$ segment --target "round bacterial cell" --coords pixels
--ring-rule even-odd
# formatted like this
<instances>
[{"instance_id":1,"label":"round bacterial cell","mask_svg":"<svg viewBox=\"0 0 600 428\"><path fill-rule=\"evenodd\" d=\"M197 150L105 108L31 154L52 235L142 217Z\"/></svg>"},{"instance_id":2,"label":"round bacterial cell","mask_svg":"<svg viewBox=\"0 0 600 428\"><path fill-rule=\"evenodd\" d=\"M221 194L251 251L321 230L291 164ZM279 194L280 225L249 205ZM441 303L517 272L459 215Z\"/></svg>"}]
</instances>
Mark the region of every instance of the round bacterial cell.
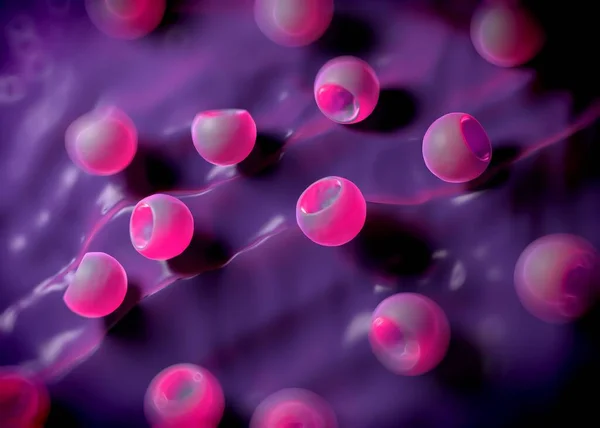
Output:
<instances>
[{"instance_id":1,"label":"round bacterial cell","mask_svg":"<svg viewBox=\"0 0 600 428\"><path fill-rule=\"evenodd\" d=\"M136 154L138 141L137 132L135 126L129 117L117 108L111 107L92 111L76 119L67 129L65 136L65 142L68 155L74 164L89 174L104 176L112 175L122 171L130 164Z\"/></svg>"},{"instance_id":2,"label":"round bacterial cell","mask_svg":"<svg viewBox=\"0 0 600 428\"><path fill-rule=\"evenodd\" d=\"M181 428L186 427L215 428L222 417L224 409L224 396L220 385L216 378L207 370L192 364L177 364L164 369L154 377L147 390L144 402L145 411L147 419L153 428Z\"/></svg>"},{"instance_id":3,"label":"round bacterial cell","mask_svg":"<svg viewBox=\"0 0 600 428\"><path fill-rule=\"evenodd\" d=\"M330 60L318 72L314 85L314 95L318 107L325 116L336 123L345 124L357 123L367 118L374 110L379 98L380 88L378 79L373 69L364 61L348 55Z\"/></svg>"},{"instance_id":4,"label":"round bacterial cell","mask_svg":"<svg viewBox=\"0 0 600 428\"><path fill-rule=\"evenodd\" d=\"M127 290L127 276L123 267L116 259L109 255L101 252L91 252L84 255L71 282L66 291L63 298L68 308L73 312L83 317L90 318L96 318L106 316L113 312L123 303Z\"/></svg>"},{"instance_id":5,"label":"round bacterial cell","mask_svg":"<svg viewBox=\"0 0 600 428\"><path fill-rule=\"evenodd\" d=\"M551 234L538 239L527 246L520 256L516 264L514 278L517 294L524 307L535 316L547 322L556 323L565 323L582 316L589 308L597 297L598 289L598 254L592 245L584 239L577 236L566 234Z\"/></svg>"},{"instance_id":6,"label":"round bacterial cell","mask_svg":"<svg viewBox=\"0 0 600 428\"><path fill-rule=\"evenodd\" d=\"M270 396L266 399L258 406L253 415L250 424L250 428L290 428L294 427L327 428L336 428L337 424L336 417L329 405L319 396L309 391L300 389L284 389Z\"/></svg>"},{"instance_id":7,"label":"round bacterial cell","mask_svg":"<svg viewBox=\"0 0 600 428\"><path fill-rule=\"evenodd\" d=\"M256 125L250 113L245 110L235 109L216 110L199 113L195 118L191 127L192 140L197 152L208 162L215 165L226 166L237 164L246 159L253 149L257 138L257 130Z\"/></svg>"},{"instance_id":8,"label":"round bacterial cell","mask_svg":"<svg viewBox=\"0 0 600 428\"><path fill-rule=\"evenodd\" d=\"M296 217L298 226L309 239L322 246L338 246L346 244L356 237L365 224L367 208L365 200L359 188L352 182L344 178L331 176L321 179L310 185L299 197L296 208Z\"/></svg>"},{"instance_id":9,"label":"round bacterial cell","mask_svg":"<svg viewBox=\"0 0 600 428\"><path fill-rule=\"evenodd\" d=\"M521 65L531 60L542 48L544 41L543 31L533 17L524 9L518 6L493 3L484 5L474 14L471 23L471 39L476 50L485 60L497 66L506 67L512 67Z\"/></svg>"},{"instance_id":10,"label":"round bacterial cell","mask_svg":"<svg viewBox=\"0 0 600 428\"><path fill-rule=\"evenodd\" d=\"M166 8L166 4L165 0L85 0L85 5L88 16L94 25L102 32L111 37L130 40L139 38L149 33L157 27L163 18Z\"/></svg>"},{"instance_id":11,"label":"round bacterial cell","mask_svg":"<svg viewBox=\"0 0 600 428\"><path fill-rule=\"evenodd\" d=\"M446 354L449 345L450 335L450 329L448 321L443 311L437 304L427 297L414 293L400 293L389 297L382 301L373 312L369 338L374 354L383 365L392 372L400 375L413 376L420 375L431 370L439 364Z\"/></svg>"},{"instance_id":12,"label":"round bacterial cell","mask_svg":"<svg viewBox=\"0 0 600 428\"><path fill-rule=\"evenodd\" d=\"M47 391L44 386L28 376L15 369L2 368L0 372L0 425L4 428L40 428L45 424L49 409L49 399Z\"/></svg>"},{"instance_id":13,"label":"round bacterial cell","mask_svg":"<svg viewBox=\"0 0 600 428\"><path fill-rule=\"evenodd\" d=\"M486 169L491 161L492 149L490 140L481 124L473 117L465 113L449 113L439 118L429 127L424 136L422 148L423 158L428 169L436 176L445 182L454 183L462 183L470 181L480 176Z\"/></svg>"},{"instance_id":14,"label":"round bacterial cell","mask_svg":"<svg viewBox=\"0 0 600 428\"><path fill-rule=\"evenodd\" d=\"M177 198L163 194L154 194L139 201L132 211L130 222L130 238L135 249L145 257L154 260L167 260L175 257L184 252L191 242L194 232L194 219L188 207Z\"/></svg>"},{"instance_id":15,"label":"round bacterial cell","mask_svg":"<svg viewBox=\"0 0 600 428\"><path fill-rule=\"evenodd\" d=\"M324 34L331 22L334 8L333 0L256 0L254 7L254 16L259 29L272 41L283 46L292 47L305 46L317 40Z\"/></svg>"}]
</instances>

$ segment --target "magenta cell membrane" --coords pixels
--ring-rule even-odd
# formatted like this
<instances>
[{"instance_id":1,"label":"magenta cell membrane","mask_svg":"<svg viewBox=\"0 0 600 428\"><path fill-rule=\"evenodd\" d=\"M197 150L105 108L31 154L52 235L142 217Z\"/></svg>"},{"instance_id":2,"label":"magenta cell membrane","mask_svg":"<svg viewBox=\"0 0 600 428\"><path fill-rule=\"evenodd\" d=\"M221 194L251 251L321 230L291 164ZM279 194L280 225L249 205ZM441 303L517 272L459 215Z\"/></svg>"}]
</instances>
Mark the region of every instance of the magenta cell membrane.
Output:
<instances>
[{"instance_id":1,"label":"magenta cell membrane","mask_svg":"<svg viewBox=\"0 0 600 428\"><path fill-rule=\"evenodd\" d=\"M482 125L473 117L464 113L449 113L436 120L428 129L423 139L422 151L424 160L427 167L434 175L444 181L452 183L461 183L470 181L480 176L486 169L491 161L492 151L491 143Z\"/></svg>"},{"instance_id":2,"label":"magenta cell membrane","mask_svg":"<svg viewBox=\"0 0 600 428\"><path fill-rule=\"evenodd\" d=\"M165 12L166 4L165 0L85 0L86 11L91 21L100 31L109 36L121 39L137 39L149 33L157 27L161 21Z\"/></svg>"},{"instance_id":3,"label":"magenta cell membrane","mask_svg":"<svg viewBox=\"0 0 600 428\"><path fill-rule=\"evenodd\" d=\"M130 238L135 249L145 257L155 260L168 260L181 254L189 245L192 239L194 231L194 219L188 207L177 198L163 194L155 194L139 201L132 211L130 222Z\"/></svg>"},{"instance_id":4,"label":"magenta cell membrane","mask_svg":"<svg viewBox=\"0 0 600 428\"><path fill-rule=\"evenodd\" d=\"M492 64L503 67L512 67L521 65L531 60L542 48L544 41L542 29L532 16L524 9L516 6L499 3L484 4L474 15L471 24L471 39L476 50L483 58Z\"/></svg>"},{"instance_id":5,"label":"magenta cell membrane","mask_svg":"<svg viewBox=\"0 0 600 428\"><path fill-rule=\"evenodd\" d=\"M397 374L409 376L421 375L437 366L444 357L449 346L450 330L448 321L443 311L437 304L427 297L414 293L399 293L385 299L378 305L373 314L369 337L373 352L383 365L391 371Z\"/></svg>"},{"instance_id":6,"label":"magenta cell membrane","mask_svg":"<svg viewBox=\"0 0 600 428\"><path fill-rule=\"evenodd\" d=\"M324 115L336 123L347 124L357 123L367 118L373 111L378 102L380 90L379 80L371 66L364 61L350 56L345 56L329 60L318 72L314 85L314 94L317 105Z\"/></svg>"},{"instance_id":7,"label":"magenta cell membrane","mask_svg":"<svg viewBox=\"0 0 600 428\"><path fill-rule=\"evenodd\" d=\"M192 364L177 364L164 369L154 377L147 390L144 402L145 411L147 419L153 428L179 428L187 427L216 428L223 414L224 408L224 396L219 382L210 372L203 368Z\"/></svg>"},{"instance_id":8,"label":"magenta cell membrane","mask_svg":"<svg viewBox=\"0 0 600 428\"><path fill-rule=\"evenodd\" d=\"M230 109L201 112L195 117L191 129L193 144L200 155L208 162L222 166L234 165L244 160L251 152L255 145L257 134L256 125L251 115L246 110Z\"/></svg>"},{"instance_id":9,"label":"magenta cell membrane","mask_svg":"<svg viewBox=\"0 0 600 428\"><path fill-rule=\"evenodd\" d=\"M322 428L337 428L337 423L335 415L327 403L319 396L309 391L301 389L286 389L277 392L265 399L256 409L251 419L250 428L286 428L299 427Z\"/></svg>"},{"instance_id":10,"label":"magenta cell membrane","mask_svg":"<svg viewBox=\"0 0 600 428\"><path fill-rule=\"evenodd\" d=\"M67 152L72 161L81 169L90 174L103 176L116 174L126 168L131 162L136 154L138 141L137 132L135 126L129 117L119 109L111 107L95 110L82 116L74 121L67 129L65 136L65 141Z\"/></svg>"},{"instance_id":11,"label":"magenta cell membrane","mask_svg":"<svg viewBox=\"0 0 600 428\"><path fill-rule=\"evenodd\" d=\"M327 177L313 183L302 193L297 202L296 213L297 224L305 235L315 243L325 246L338 246L348 243L358 235L364 225L366 218L366 202L359 188L349 180L339 177Z\"/></svg>"},{"instance_id":12,"label":"magenta cell membrane","mask_svg":"<svg viewBox=\"0 0 600 428\"><path fill-rule=\"evenodd\" d=\"M279 45L291 47L305 46L319 39L327 29L332 19L334 7L333 0L256 0L254 4L254 13L256 22L261 31L271 40Z\"/></svg>"},{"instance_id":13,"label":"magenta cell membrane","mask_svg":"<svg viewBox=\"0 0 600 428\"><path fill-rule=\"evenodd\" d=\"M39 428L43 427L47 417L50 403L47 390L42 384L22 373L16 369L3 368L0 371L0 426L3 428Z\"/></svg>"},{"instance_id":14,"label":"magenta cell membrane","mask_svg":"<svg viewBox=\"0 0 600 428\"><path fill-rule=\"evenodd\" d=\"M577 236L566 234L554 234L542 237L533 242L525 248L518 260L515 269L514 278L517 293L524 307L535 316L545 321L553 323L562 323L571 321L583 315L591 307L598 295L597 285L598 277L598 255L592 244Z\"/></svg>"},{"instance_id":15,"label":"magenta cell membrane","mask_svg":"<svg viewBox=\"0 0 600 428\"><path fill-rule=\"evenodd\" d=\"M69 285L64 295L64 301L71 311L86 318L96 318L105 316L113 312L120 306L124 299L127 291L127 276L123 267L116 259L109 255L101 252L91 252L84 255L79 265L72 281Z\"/></svg>"}]
</instances>

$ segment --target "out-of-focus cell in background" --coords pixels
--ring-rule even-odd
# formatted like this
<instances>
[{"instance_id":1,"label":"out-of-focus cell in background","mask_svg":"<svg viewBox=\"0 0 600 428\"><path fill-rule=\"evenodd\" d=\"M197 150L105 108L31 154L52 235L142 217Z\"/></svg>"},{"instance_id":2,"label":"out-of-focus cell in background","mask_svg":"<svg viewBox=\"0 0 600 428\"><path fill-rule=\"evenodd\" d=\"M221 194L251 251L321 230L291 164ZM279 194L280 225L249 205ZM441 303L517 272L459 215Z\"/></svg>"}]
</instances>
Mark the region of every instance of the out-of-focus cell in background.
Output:
<instances>
[{"instance_id":1,"label":"out-of-focus cell in background","mask_svg":"<svg viewBox=\"0 0 600 428\"><path fill-rule=\"evenodd\" d=\"M471 38L477 52L486 60L492 64L503 67L513 67L521 65L531 60L542 48L544 41L543 31L532 15L522 8L514 5L509 5L497 2L492 2L481 6L473 16L471 23Z\"/></svg>"},{"instance_id":2,"label":"out-of-focus cell in background","mask_svg":"<svg viewBox=\"0 0 600 428\"><path fill-rule=\"evenodd\" d=\"M486 169L491 161L492 153L492 148L490 140L481 124L473 117L464 113L449 113L439 118L431 124L424 136L422 148L423 158L428 169L441 180L452 183L461 183L470 181L480 176Z\"/></svg>"},{"instance_id":3,"label":"out-of-focus cell in background","mask_svg":"<svg viewBox=\"0 0 600 428\"><path fill-rule=\"evenodd\" d=\"M194 118L191 129L193 144L200 155L208 162L215 165L224 166L236 165L248 157L254 147L257 136L256 124L248 111L239 109L205 111L199 114Z\"/></svg>"},{"instance_id":4,"label":"out-of-focus cell in background","mask_svg":"<svg viewBox=\"0 0 600 428\"><path fill-rule=\"evenodd\" d=\"M6 368L0 369L0 426L3 428L39 428L43 427L47 417L49 409L49 399L47 391L45 387L34 379L16 369Z\"/></svg>"},{"instance_id":5,"label":"out-of-focus cell in background","mask_svg":"<svg viewBox=\"0 0 600 428\"><path fill-rule=\"evenodd\" d=\"M272 41L282 46L295 47L308 45L321 37L327 29L332 20L334 7L333 0L255 0L254 13L256 22L261 31Z\"/></svg>"},{"instance_id":6,"label":"out-of-focus cell in background","mask_svg":"<svg viewBox=\"0 0 600 428\"><path fill-rule=\"evenodd\" d=\"M189 245L192 239L194 231L194 219L188 207L177 198L163 194L154 194L139 201L134 208L130 220L130 238L135 249L145 257L154 260L168 260L181 254Z\"/></svg>"},{"instance_id":7,"label":"out-of-focus cell in background","mask_svg":"<svg viewBox=\"0 0 600 428\"><path fill-rule=\"evenodd\" d=\"M448 321L443 311L437 304L427 297L414 293L399 293L385 299L378 305L373 314L369 337L374 354L385 367L396 374L411 376L419 375L429 371L438 365L445 355L449 346L450 336L450 329Z\"/></svg>"},{"instance_id":8,"label":"out-of-focus cell in background","mask_svg":"<svg viewBox=\"0 0 600 428\"><path fill-rule=\"evenodd\" d=\"M85 114L74 121L67 129L65 136L65 141L67 152L73 163L89 174L104 176L116 174L126 168L131 162L136 154L138 142L137 131L131 119L122 111L114 107L97 109Z\"/></svg>"},{"instance_id":9,"label":"out-of-focus cell in background","mask_svg":"<svg viewBox=\"0 0 600 428\"><path fill-rule=\"evenodd\" d=\"M136 39L146 35L156 28L160 23L164 15L166 7L166 0L85 0L86 11L93 24L102 32L111 37L123 39Z\"/></svg>"},{"instance_id":10,"label":"out-of-focus cell in background","mask_svg":"<svg viewBox=\"0 0 600 428\"><path fill-rule=\"evenodd\" d=\"M337 123L344 124L358 123L367 118L373 111L378 102L380 90L379 80L370 65L355 57L345 56L331 59L319 70L314 85L314 94L317 105L323 114L331 120Z\"/></svg>"},{"instance_id":11,"label":"out-of-focus cell in background","mask_svg":"<svg viewBox=\"0 0 600 428\"><path fill-rule=\"evenodd\" d=\"M301 389L285 389L275 393L264 400L256 409L251 419L250 428L284 428L299 427L322 428L333 428L337 427L337 421L335 415L329 405L319 396L309 391Z\"/></svg>"},{"instance_id":12,"label":"out-of-focus cell in background","mask_svg":"<svg viewBox=\"0 0 600 428\"><path fill-rule=\"evenodd\" d=\"M308 238L319 245L328 246L339 246L347 243L356 237L363 227L366 220L366 202L359 188L352 182L344 178L331 176L319 180L310 185L299 197L296 208L296 217L298 226Z\"/></svg>"},{"instance_id":13,"label":"out-of-focus cell in background","mask_svg":"<svg viewBox=\"0 0 600 428\"><path fill-rule=\"evenodd\" d=\"M68 308L75 313L86 318L96 318L105 316L113 312L120 306L124 299L127 291L127 276L123 267L116 259L109 255L101 252L91 252L84 255L73 278L64 295L64 300Z\"/></svg>"},{"instance_id":14,"label":"out-of-focus cell in background","mask_svg":"<svg viewBox=\"0 0 600 428\"><path fill-rule=\"evenodd\" d=\"M597 297L598 275L598 254L592 245L584 239L577 236L566 234L551 234L538 239L527 246L520 256L516 264L514 278L517 293L524 307L535 316L547 322L556 323L568 322L577 318L584 314L594 302Z\"/></svg>"},{"instance_id":15,"label":"out-of-focus cell in background","mask_svg":"<svg viewBox=\"0 0 600 428\"><path fill-rule=\"evenodd\" d=\"M169 428L190 427L215 428L224 414L224 396L218 380L207 370L192 364L177 364L164 369L154 377L147 390L144 402L146 417L153 428Z\"/></svg>"}]
</instances>

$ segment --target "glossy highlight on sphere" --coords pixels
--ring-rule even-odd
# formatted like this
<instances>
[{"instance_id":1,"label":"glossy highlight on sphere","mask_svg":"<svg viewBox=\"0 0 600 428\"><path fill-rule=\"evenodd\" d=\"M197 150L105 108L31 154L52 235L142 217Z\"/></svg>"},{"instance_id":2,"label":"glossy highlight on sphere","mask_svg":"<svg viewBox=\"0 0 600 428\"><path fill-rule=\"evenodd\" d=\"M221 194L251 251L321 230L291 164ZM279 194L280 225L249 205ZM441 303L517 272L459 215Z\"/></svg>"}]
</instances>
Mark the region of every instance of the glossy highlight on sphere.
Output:
<instances>
[{"instance_id":1,"label":"glossy highlight on sphere","mask_svg":"<svg viewBox=\"0 0 600 428\"><path fill-rule=\"evenodd\" d=\"M551 234L538 239L527 246L520 256L516 264L514 277L517 294L524 307L535 316L545 321L553 323L563 323L571 321L585 314L597 297L598 291L598 274L599 260L597 252L589 242L577 236L566 234Z\"/></svg>"},{"instance_id":2,"label":"glossy highlight on sphere","mask_svg":"<svg viewBox=\"0 0 600 428\"><path fill-rule=\"evenodd\" d=\"M48 394L46 389L43 385L16 369L2 368L0 371L0 426L4 428L41 428L45 423L48 413L50 404Z\"/></svg>"},{"instance_id":3,"label":"glossy highlight on sphere","mask_svg":"<svg viewBox=\"0 0 600 428\"><path fill-rule=\"evenodd\" d=\"M256 0L254 7L254 16L259 29L272 41L283 46L292 47L305 46L317 40L324 34L332 20L334 7L333 0Z\"/></svg>"},{"instance_id":4,"label":"glossy highlight on sphere","mask_svg":"<svg viewBox=\"0 0 600 428\"><path fill-rule=\"evenodd\" d=\"M66 150L73 163L89 174L103 176L112 175L122 171L130 164L136 154L138 141L137 131L134 124L128 116L117 108L111 107L92 111L76 119L67 129L65 136Z\"/></svg>"},{"instance_id":5,"label":"glossy highlight on sphere","mask_svg":"<svg viewBox=\"0 0 600 428\"><path fill-rule=\"evenodd\" d=\"M163 194L155 194L139 201L132 211L130 222L130 238L135 249L145 257L154 260L168 260L181 254L189 245L192 239L194 231L194 219L188 207L177 198Z\"/></svg>"},{"instance_id":6,"label":"glossy highlight on sphere","mask_svg":"<svg viewBox=\"0 0 600 428\"><path fill-rule=\"evenodd\" d=\"M146 35L156 28L160 23L164 15L166 7L166 0L85 0L85 5L88 16L94 25L102 32L111 37L129 40L136 39Z\"/></svg>"},{"instance_id":7,"label":"glossy highlight on sphere","mask_svg":"<svg viewBox=\"0 0 600 428\"><path fill-rule=\"evenodd\" d=\"M446 354L449 345L450 335L450 329L448 321L443 311L437 304L427 297L414 293L400 293L384 299L377 307L373 313L369 337L374 354L385 367L396 374L411 376L421 375L431 370L439 364Z\"/></svg>"},{"instance_id":8,"label":"glossy highlight on sphere","mask_svg":"<svg viewBox=\"0 0 600 428\"><path fill-rule=\"evenodd\" d=\"M68 308L73 312L83 317L90 318L96 318L105 316L113 312L123 303L127 290L127 275L121 264L114 258L106 253L98 252L91 252L84 255L72 280L65 293L63 298Z\"/></svg>"},{"instance_id":9,"label":"glossy highlight on sphere","mask_svg":"<svg viewBox=\"0 0 600 428\"><path fill-rule=\"evenodd\" d=\"M423 139L422 151L424 160L427 167L433 174L445 182L454 183L462 183L470 181L480 176L486 169L491 161L492 149L490 140L481 124L473 117L465 113L449 113L437 119L428 129Z\"/></svg>"},{"instance_id":10,"label":"glossy highlight on sphere","mask_svg":"<svg viewBox=\"0 0 600 428\"><path fill-rule=\"evenodd\" d=\"M323 66L318 73L314 85L314 94L317 105L323 114L332 121L342 124L351 124L360 122L367 118L374 110L379 98L380 88L379 81L374 71L368 63L355 57L345 56L332 59Z\"/></svg>"},{"instance_id":11,"label":"glossy highlight on sphere","mask_svg":"<svg viewBox=\"0 0 600 428\"><path fill-rule=\"evenodd\" d=\"M267 398L258 406L253 415L250 424L250 428L286 428L290 427L331 428L337 428L337 423L335 415L327 403L319 396L309 391L300 389L285 389L275 393Z\"/></svg>"},{"instance_id":12,"label":"glossy highlight on sphere","mask_svg":"<svg viewBox=\"0 0 600 428\"><path fill-rule=\"evenodd\" d=\"M213 428L217 426L223 414L224 408L224 398L221 386L217 380L210 372L203 368L192 364L177 364L164 369L154 377L147 390L144 402L146 417L153 428L177 428L190 427Z\"/></svg>"},{"instance_id":13,"label":"glossy highlight on sphere","mask_svg":"<svg viewBox=\"0 0 600 428\"><path fill-rule=\"evenodd\" d=\"M226 166L238 164L250 154L254 147L257 136L257 128L252 116L246 110L231 109L227 110L218 110L202 112L197 115L192 123L191 130L193 143L198 153L208 162L215 165Z\"/></svg>"},{"instance_id":14,"label":"glossy highlight on sphere","mask_svg":"<svg viewBox=\"0 0 600 428\"><path fill-rule=\"evenodd\" d=\"M365 224L367 208L365 200L359 188L352 182L344 178L331 176L321 179L310 185L299 197L296 208L296 217L298 226L308 238L319 245L328 246L338 246L346 244L356 237Z\"/></svg>"},{"instance_id":15,"label":"glossy highlight on sphere","mask_svg":"<svg viewBox=\"0 0 600 428\"><path fill-rule=\"evenodd\" d=\"M471 39L476 50L484 59L492 64L502 67L513 67L521 65L531 60L542 48L544 41L542 29L532 16L525 10L517 6L493 3L484 5L474 14L471 24Z\"/></svg>"}]
</instances>

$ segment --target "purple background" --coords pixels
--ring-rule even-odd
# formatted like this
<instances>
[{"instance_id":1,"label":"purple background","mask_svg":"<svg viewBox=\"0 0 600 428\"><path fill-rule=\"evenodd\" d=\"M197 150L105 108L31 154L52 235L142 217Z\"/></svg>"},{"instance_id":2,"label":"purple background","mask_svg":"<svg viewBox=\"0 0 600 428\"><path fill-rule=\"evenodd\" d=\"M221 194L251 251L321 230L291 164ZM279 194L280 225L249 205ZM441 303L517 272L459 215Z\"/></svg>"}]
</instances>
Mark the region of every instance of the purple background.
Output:
<instances>
[{"instance_id":1,"label":"purple background","mask_svg":"<svg viewBox=\"0 0 600 428\"><path fill-rule=\"evenodd\" d=\"M0 364L28 367L43 376L51 390L53 407L48 426L144 427L143 394L152 377L166 366L186 361L211 369L223 386L228 406L222 427L246 426L255 407L272 392L289 387L309 388L331 404L342 428L433 427L559 426L561 412L568 423L595 418L594 408L586 405L598 376L591 363L599 357L595 314L572 326L548 326L524 312L511 282L515 261L527 243L549 232L578 233L600 248L598 175L598 66L589 49L594 30L589 11L540 3L532 6L549 33L547 48L527 68L498 69L478 57L468 37L468 20L476 1L336 1L337 12L329 32L313 46L297 49L278 47L263 36L254 24L250 0L171 1L165 24L151 35L137 42L112 41L88 23L82 2L62 0L5 2L0 5L3 33L0 90L0 246ZM419 291L437 301L451 320L453 339L447 359L433 372L416 378L395 377L373 357L365 336L371 310L385 297L401 290ZM140 133L140 153L125 173L109 178L87 176L74 168L64 150L63 134L70 121L97 105L116 104L132 117ZM322 248L308 241L295 226L294 202L307 185L327 175L341 175L357 183L370 203L366 227L355 241L341 248ZM432 120L453 110L472 114L486 127L494 148L493 164L485 175L467 186L444 184L427 171L421 157L421 138ZM354 54L370 62L383 86L379 107L365 123L345 127L328 122L317 109L312 96L313 77L324 62L340 54ZM139 198L157 191L177 194L191 209L197 222L197 234L187 253L165 264L146 260L132 249L127 230L130 209ZM69 312L61 300L65 288L84 251L105 251L120 260L130 277L130 293L120 312L104 320L85 320ZM194 115L203 109L246 108L254 117L260 132L256 150L239 168L212 168L195 153L188 128ZM582 373L588 384L575 383Z\"/></svg>"}]
</instances>

